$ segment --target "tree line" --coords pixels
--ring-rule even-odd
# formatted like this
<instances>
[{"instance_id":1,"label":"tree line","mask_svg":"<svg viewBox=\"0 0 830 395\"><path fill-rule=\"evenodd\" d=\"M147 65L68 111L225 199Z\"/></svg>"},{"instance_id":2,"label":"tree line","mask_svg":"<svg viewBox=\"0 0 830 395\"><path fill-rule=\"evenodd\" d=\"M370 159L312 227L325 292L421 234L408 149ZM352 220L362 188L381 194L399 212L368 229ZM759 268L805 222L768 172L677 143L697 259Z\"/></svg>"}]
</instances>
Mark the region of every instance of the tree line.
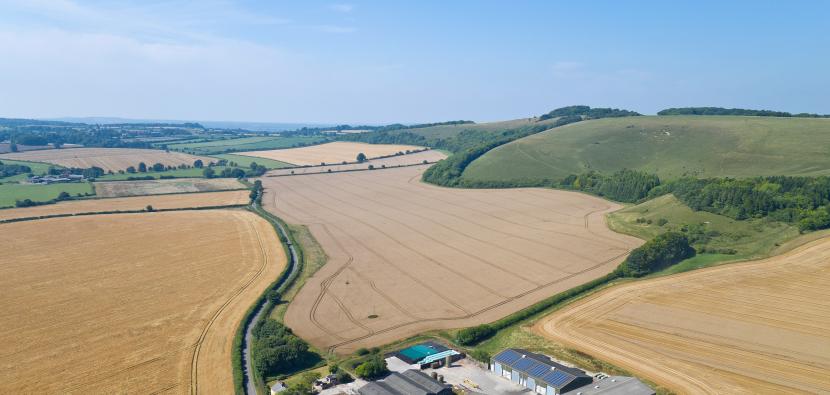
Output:
<instances>
[{"instance_id":1,"label":"tree line","mask_svg":"<svg viewBox=\"0 0 830 395\"><path fill-rule=\"evenodd\" d=\"M538 314L566 300L598 287L618 278L629 277L639 277L659 271L694 256L696 252L685 235L678 232L668 232L658 236L632 251L628 258L609 274L552 296L542 301L494 322L466 328L459 330L455 336L456 343L466 346L475 345L493 336L500 330Z\"/></svg>"},{"instance_id":2,"label":"tree line","mask_svg":"<svg viewBox=\"0 0 830 395\"><path fill-rule=\"evenodd\" d=\"M29 166L17 164L5 164L0 160L0 178L3 178L13 176L20 174L24 174L31 173L32 169Z\"/></svg>"},{"instance_id":3,"label":"tree line","mask_svg":"<svg viewBox=\"0 0 830 395\"><path fill-rule=\"evenodd\" d=\"M670 108L659 111L657 114L662 116L673 115L713 115L717 116L726 115L751 116L782 117L826 118L830 117L830 115L823 115L811 113L800 113L794 114L787 112L780 111L762 110L743 109L735 108L709 107L686 107L682 108Z\"/></svg>"}]
</instances>

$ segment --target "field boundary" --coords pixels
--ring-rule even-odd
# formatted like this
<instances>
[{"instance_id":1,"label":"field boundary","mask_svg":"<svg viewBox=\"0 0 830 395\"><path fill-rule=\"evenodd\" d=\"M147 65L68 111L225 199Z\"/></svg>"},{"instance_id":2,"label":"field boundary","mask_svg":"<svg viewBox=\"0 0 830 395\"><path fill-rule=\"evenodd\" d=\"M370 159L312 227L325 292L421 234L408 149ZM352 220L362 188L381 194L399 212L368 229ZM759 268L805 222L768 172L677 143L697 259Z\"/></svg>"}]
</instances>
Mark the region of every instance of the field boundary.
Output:
<instances>
[{"instance_id":1,"label":"field boundary","mask_svg":"<svg viewBox=\"0 0 830 395\"><path fill-rule=\"evenodd\" d=\"M115 210L92 212L58 214L39 216L15 218L11 219L0 220L0 224L9 223L31 221L56 218L79 216L101 215L118 214L143 213L180 211L187 211L210 210L218 209L239 208L247 206L247 204L236 204L234 205L225 205L198 207L169 208L167 209L156 209L149 211L145 209L139 210Z\"/></svg>"},{"instance_id":2,"label":"field boundary","mask_svg":"<svg viewBox=\"0 0 830 395\"><path fill-rule=\"evenodd\" d=\"M305 173L295 174L286 174L278 175L280 174L264 175L267 177L282 177L303 176L308 175L329 174L353 172L366 171L387 170L406 167L420 166L437 163L439 161L428 161L425 163L420 163L401 165L397 165L381 167L375 167L371 169L367 168L363 169L358 169L336 170L324 172ZM300 168L323 167L324 166L308 166L306 167L297 167ZM358 164L357 162L349 164ZM337 165L342 167L342 164ZM288 167L283 169L289 169ZM277 170L283 170L282 168Z\"/></svg>"}]
</instances>

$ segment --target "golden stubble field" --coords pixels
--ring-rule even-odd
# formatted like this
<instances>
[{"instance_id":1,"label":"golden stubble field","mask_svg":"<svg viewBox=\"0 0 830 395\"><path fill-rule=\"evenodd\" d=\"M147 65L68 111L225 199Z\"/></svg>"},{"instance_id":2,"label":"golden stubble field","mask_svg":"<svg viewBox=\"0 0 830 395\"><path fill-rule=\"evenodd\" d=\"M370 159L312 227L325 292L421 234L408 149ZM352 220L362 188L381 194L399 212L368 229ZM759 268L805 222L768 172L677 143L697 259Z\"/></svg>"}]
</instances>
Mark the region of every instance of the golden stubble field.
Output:
<instances>
[{"instance_id":1,"label":"golden stubble field","mask_svg":"<svg viewBox=\"0 0 830 395\"><path fill-rule=\"evenodd\" d=\"M612 232L604 224L604 214L621 206L580 193L539 189L482 190L444 189L419 182L426 165L377 171L262 178L266 191L263 201L266 208L288 222L307 225L330 259L304 286L287 309L285 322L305 339L319 347L343 353L362 347L379 345L431 329L461 327L490 322L554 294L603 275L613 270L631 249L641 244L641 240Z\"/></svg>"},{"instance_id":2,"label":"golden stubble field","mask_svg":"<svg viewBox=\"0 0 830 395\"><path fill-rule=\"evenodd\" d=\"M367 170L370 164L377 170L379 169L422 164L426 161L428 163L433 163L444 159L448 156L440 151L432 150L428 150L409 154L370 160L363 163L350 163L345 165L341 164L322 166L291 168L277 169L267 172L266 176L283 176L324 173L362 170Z\"/></svg>"},{"instance_id":3,"label":"golden stubble field","mask_svg":"<svg viewBox=\"0 0 830 395\"><path fill-rule=\"evenodd\" d=\"M4 159L29 161L49 163L66 167L85 168L96 166L108 171L126 170L130 165L137 168L139 163L143 162L149 167L156 163L161 163L165 165L176 166L183 164L192 165L196 159L200 159L206 164L217 160L214 158L197 156L176 152L166 152L162 150L122 148L66 148L68 149L43 150L4 154L0 155L0 160Z\"/></svg>"},{"instance_id":4,"label":"golden stubble field","mask_svg":"<svg viewBox=\"0 0 830 395\"><path fill-rule=\"evenodd\" d=\"M140 196L120 198L92 199L69 201L46 205L22 208L0 209L0 220L67 214L75 214L114 211L128 211L143 210L150 204L155 210L166 209L208 207L238 205L246 205L249 201L249 190L244 190L230 191L147 196Z\"/></svg>"},{"instance_id":5,"label":"golden stubble field","mask_svg":"<svg viewBox=\"0 0 830 395\"><path fill-rule=\"evenodd\" d=\"M117 181L95 182L94 185L97 197L122 197L161 194L179 193L202 192L240 189L247 188L236 179L230 178L217 178L213 179L195 178L183 178L179 179L142 180L132 181Z\"/></svg>"},{"instance_id":6,"label":"golden stubble field","mask_svg":"<svg viewBox=\"0 0 830 395\"><path fill-rule=\"evenodd\" d=\"M252 213L240 210L212 210L159 213L125 214L63 218L0 225L0 243L4 248L0 270L0 329L0 393L233 393L231 353L234 331L249 306L285 266L285 256L271 225Z\"/></svg>"},{"instance_id":7,"label":"golden stubble field","mask_svg":"<svg viewBox=\"0 0 830 395\"><path fill-rule=\"evenodd\" d=\"M382 156L393 155L398 152L403 152L423 149L424 147L405 145L381 144L372 144L352 142L332 142L323 144L297 148L259 151L239 152L234 154L271 159L300 166L307 165L315 166L324 163L330 164L346 162L355 162L358 153L364 153L368 159L375 158Z\"/></svg>"},{"instance_id":8,"label":"golden stubble field","mask_svg":"<svg viewBox=\"0 0 830 395\"><path fill-rule=\"evenodd\" d=\"M782 255L762 260L723 266L612 287L554 313L534 326L534 331L553 340L635 372L679 393L830 393L830 237L803 246Z\"/></svg>"}]
</instances>

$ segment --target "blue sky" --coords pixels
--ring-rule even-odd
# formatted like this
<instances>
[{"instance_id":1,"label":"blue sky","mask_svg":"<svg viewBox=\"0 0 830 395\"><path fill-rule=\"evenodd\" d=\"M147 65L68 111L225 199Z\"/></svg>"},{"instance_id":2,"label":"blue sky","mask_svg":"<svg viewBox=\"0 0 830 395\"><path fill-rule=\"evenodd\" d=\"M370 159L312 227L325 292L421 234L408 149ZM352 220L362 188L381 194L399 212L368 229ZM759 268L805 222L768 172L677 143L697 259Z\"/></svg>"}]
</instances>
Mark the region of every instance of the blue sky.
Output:
<instances>
[{"instance_id":1,"label":"blue sky","mask_svg":"<svg viewBox=\"0 0 830 395\"><path fill-rule=\"evenodd\" d=\"M630 1L380 1L374 2L172 1L0 0L0 117L115 116L137 118L289 122L357 123L426 122L459 119L484 121L527 117L569 104L619 107L651 114L667 107L704 105L830 113L830 1Z\"/></svg>"}]
</instances>

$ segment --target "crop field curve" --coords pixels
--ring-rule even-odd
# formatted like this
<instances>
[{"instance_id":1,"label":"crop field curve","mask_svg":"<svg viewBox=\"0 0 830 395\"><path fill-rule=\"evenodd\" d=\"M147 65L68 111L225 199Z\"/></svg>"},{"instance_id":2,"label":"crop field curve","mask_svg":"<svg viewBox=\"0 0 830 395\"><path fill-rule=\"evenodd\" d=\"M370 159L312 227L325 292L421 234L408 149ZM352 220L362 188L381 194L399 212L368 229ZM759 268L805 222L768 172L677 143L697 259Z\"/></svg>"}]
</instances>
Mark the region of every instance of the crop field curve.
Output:
<instances>
[{"instance_id":1,"label":"crop field curve","mask_svg":"<svg viewBox=\"0 0 830 395\"><path fill-rule=\"evenodd\" d=\"M231 362L232 344L236 326L250 305L273 280L285 264L285 256L269 223L249 212L238 210L215 210L60 218L0 225L0 242L9 247L0 266L0 284L3 288L0 346L0 393L66 392L73 393L233 393Z\"/></svg>"},{"instance_id":2,"label":"crop field curve","mask_svg":"<svg viewBox=\"0 0 830 395\"><path fill-rule=\"evenodd\" d=\"M761 260L716 267L612 287L566 307L538 322L533 328L536 333L560 343L627 369L680 393L830 393L830 308L830 238L823 238L781 255Z\"/></svg>"},{"instance_id":3,"label":"crop field curve","mask_svg":"<svg viewBox=\"0 0 830 395\"><path fill-rule=\"evenodd\" d=\"M373 144L349 142L334 142L298 148L260 151L236 152L240 155L270 159L299 166L316 166L322 163L331 164L346 162L355 162L359 153L363 153L368 160L384 156L394 155L399 152L422 150L424 147L408 145L380 144Z\"/></svg>"},{"instance_id":4,"label":"crop field curve","mask_svg":"<svg viewBox=\"0 0 830 395\"><path fill-rule=\"evenodd\" d=\"M266 191L263 201L265 208L291 223L307 225L329 257L328 263L310 278L289 306L285 316L286 323L300 335L318 347L347 353L361 347L379 345L427 330L467 326L493 321L549 296L609 273L641 240L607 230L603 215L620 207L612 202L579 193L543 189L469 190L439 188L418 181L426 166L413 166L382 171L308 175L301 177L262 177Z\"/></svg>"}]
</instances>

